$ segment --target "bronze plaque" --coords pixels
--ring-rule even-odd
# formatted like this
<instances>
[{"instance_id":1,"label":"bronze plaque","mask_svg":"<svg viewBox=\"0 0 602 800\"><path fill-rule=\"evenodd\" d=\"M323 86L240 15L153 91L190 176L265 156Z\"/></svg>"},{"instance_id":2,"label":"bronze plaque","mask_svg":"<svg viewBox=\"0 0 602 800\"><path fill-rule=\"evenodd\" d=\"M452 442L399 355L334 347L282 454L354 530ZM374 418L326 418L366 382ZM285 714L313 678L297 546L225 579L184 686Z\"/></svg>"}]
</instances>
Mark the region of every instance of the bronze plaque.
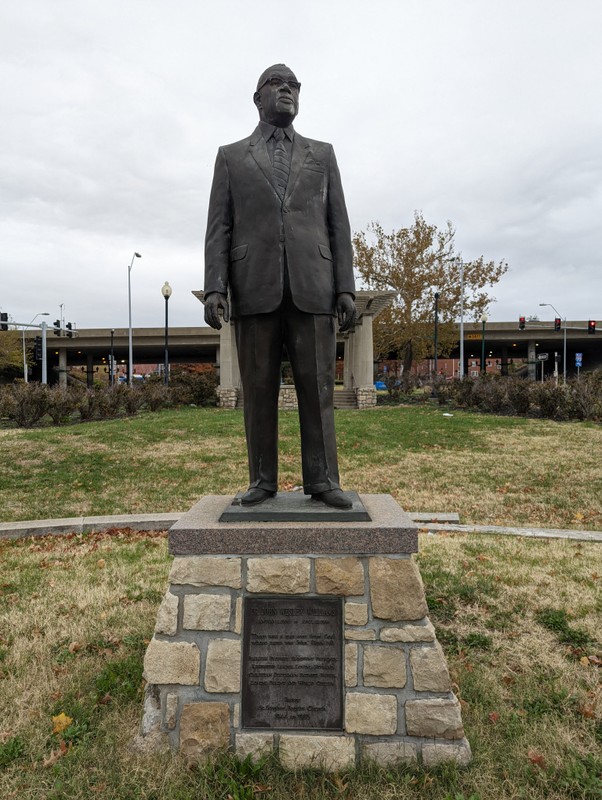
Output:
<instances>
[{"instance_id":1,"label":"bronze plaque","mask_svg":"<svg viewBox=\"0 0 602 800\"><path fill-rule=\"evenodd\" d=\"M343 601L338 598L297 598L273 597L248 597L244 599L242 685L242 727L246 728L343 730Z\"/></svg>"}]
</instances>

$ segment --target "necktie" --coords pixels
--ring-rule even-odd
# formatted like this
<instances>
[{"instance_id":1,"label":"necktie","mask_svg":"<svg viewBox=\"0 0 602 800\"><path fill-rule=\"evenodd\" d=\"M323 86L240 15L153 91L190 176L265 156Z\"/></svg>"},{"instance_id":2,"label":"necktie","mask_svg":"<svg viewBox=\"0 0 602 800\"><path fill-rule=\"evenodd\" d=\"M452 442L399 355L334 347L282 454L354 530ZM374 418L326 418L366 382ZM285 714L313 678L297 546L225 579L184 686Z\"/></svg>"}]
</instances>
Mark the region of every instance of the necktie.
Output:
<instances>
[{"instance_id":1,"label":"necktie","mask_svg":"<svg viewBox=\"0 0 602 800\"><path fill-rule=\"evenodd\" d=\"M280 128L275 129L273 136L276 141L276 146L274 150L273 161L273 167L276 179L277 186L280 196L284 197L288 181L290 170L289 158L284 143L284 131Z\"/></svg>"}]
</instances>

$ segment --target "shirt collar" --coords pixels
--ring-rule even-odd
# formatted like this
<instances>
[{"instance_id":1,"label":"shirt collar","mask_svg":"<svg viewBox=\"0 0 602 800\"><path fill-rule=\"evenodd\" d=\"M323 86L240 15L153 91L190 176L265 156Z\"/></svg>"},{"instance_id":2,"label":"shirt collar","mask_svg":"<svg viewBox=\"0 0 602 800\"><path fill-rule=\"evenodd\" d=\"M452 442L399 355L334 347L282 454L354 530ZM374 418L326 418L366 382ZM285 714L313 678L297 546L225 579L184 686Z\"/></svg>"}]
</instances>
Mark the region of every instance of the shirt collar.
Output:
<instances>
[{"instance_id":1,"label":"shirt collar","mask_svg":"<svg viewBox=\"0 0 602 800\"><path fill-rule=\"evenodd\" d=\"M277 127L271 124L264 121L259 121L259 127L263 137L266 142L270 139ZM287 127L282 129L285 135L289 141L293 142L295 133L294 129L292 124Z\"/></svg>"}]
</instances>

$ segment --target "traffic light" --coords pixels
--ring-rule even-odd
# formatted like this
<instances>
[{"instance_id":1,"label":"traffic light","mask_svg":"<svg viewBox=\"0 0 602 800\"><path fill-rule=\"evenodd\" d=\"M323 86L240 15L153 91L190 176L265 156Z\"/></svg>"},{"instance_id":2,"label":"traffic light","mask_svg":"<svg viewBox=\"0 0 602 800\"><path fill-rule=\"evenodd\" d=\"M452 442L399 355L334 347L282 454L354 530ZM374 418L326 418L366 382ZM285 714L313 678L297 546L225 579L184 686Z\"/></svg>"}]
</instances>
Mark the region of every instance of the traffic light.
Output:
<instances>
[{"instance_id":1,"label":"traffic light","mask_svg":"<svg viewBox=\"0 0 602 800\"><path fill-rule=\"evenodd\" d=\"M73 336L73 326L71 322L68 322L66 325L67 331L66 335L70 338Z\"/></svg>"},{"instance_id":2,"label":"traffic light","mask_svg":"<svg viewBox=\"0 0 602 800\"><path fill-rule=\"evenodd\" d=\"M589 320L588 325L588 334L593 335L595 334L596 330L596 321L594 320Z\"/></svg>"},{"instance_id":3,"label":"traffic light","mask_svg":"<svg viewBox=\"0 0 602 800\"><path fill-rule=\"evenodd\" d=\"M35 361L41 361L43 356L42 349L42 336L36 336L34 342L34 357Z\"/></svg>"},{"instance_id":4,"label":"traffic light","mask_svg":"<svg viewBox=\"0 0 602 800\"><path fill-rule=\"evenodd\" d=\"M0 312L0 330L7 331L8 329L8 313L4 312Z\"/></svg>"},{"instance_id":5,"label":"traffic light","mask_svg":"<svg viewBox=\"0 0 602 800\"><path fill-rule=\"evenodd\" d=\"M524 330L525 328L525 316L520 316L519 319L519 328L520 330Z\"/></svg>"},{"instance_id":6,"label":"traffic light","mask_svg":"<svg viewBox=\"0 0 602 800\"><path fill-rule=\"evenodd\" d=\"M561 318L557 317L556 316L554 323L554 330L556 331L560 331L561 329Z\"/></svg>"},{"instance_id":7,"label":"traffic light","mask_svg":"<svg viewBox=\"0 0 602 800\"><path fill-rule=\"evenodd\" d=\"M53 325L54 329L54 335L59 336L61 335L61 324L60 320L55 320Z\"/></svg>"}]
</instances>

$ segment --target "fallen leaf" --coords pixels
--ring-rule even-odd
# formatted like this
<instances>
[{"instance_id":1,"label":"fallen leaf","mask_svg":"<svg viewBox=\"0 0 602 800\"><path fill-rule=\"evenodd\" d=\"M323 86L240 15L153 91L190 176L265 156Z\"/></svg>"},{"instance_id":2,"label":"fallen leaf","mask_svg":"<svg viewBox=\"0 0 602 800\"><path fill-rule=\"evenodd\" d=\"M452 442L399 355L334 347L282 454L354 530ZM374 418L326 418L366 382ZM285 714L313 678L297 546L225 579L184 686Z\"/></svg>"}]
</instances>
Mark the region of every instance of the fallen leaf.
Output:
<instances>
[{"instance_id":1,"label":"fallen leaf","mask_svg":"<svg viewBox=\"0 0 602 800\"><path fill-rule=\"evenodd\" d=\"M59 715L52 717L53 726L52 733L55 734L61 733L64 730L74 721L62 711Z\"/></svg>"},{"instance_id":2,"label":"fallen leaf","mask_svg":"<svg viewBox=\"0 0 602 800\"><path fill-rule=\"evenodd\" d=\"M576 522L582 521L585 517L585 515L584 514L580 512L576 512L574 515L574 521L578 521Z\"/></svg>"},{"instance_id":3,"label":"fallen leaf","mask_svg":"<svg viewBox=\"0 0 602 800\"><path fill-rule=\"evenodd\" d=\"M587 718L595 718L595 709L596 707L594 702L590 704L582 704L579 708L579 713L583 716Z\"/></svg>"},{"instance_id":4,"label":"fallen leaf","mask_svg":"<svg viewBox=\"0 0 602 800\"><path fill-rule=\"evenodd\" d=\"M105 559L102 559L102 558L97 561L97 567L100 569L104 568L106 564L106 563Z\"/></svg>"},{"instance_id":5,"label":"fallen leaf","mask_svg":"<svg viewBox=\"0 0 602 800\"><path fill-rule=\"evenodd\" d=\"M590 661L588 657L586 656L584 656L579 659L580 664L581 664L584 666L588 666L590 665Z\"/></svg>"},{"instance_id":6,"label":"fallen leaf","mask_svg":"<svg viewBox=\"0 0 602 800\"><path fill-rule=\"evenodd\" d=\"M43 767L47 768L53 765L61 758L66 755L72 745L67 746L65 742L62 739L59 744L59 748L56 750L52 750L50 756L43 760Z\"/></svg>"},{"instance_id":7,"label":"fallen leaf","mask_svg":"<svg viewBox=\"0 0 602 800\"><path fill-rule=\"evenodd\" d=\"M78 652L82 647L83 646L79 643L74 641L70 643L68 649L71 654Z\"/></svg>"},{"instance_id":8,"label":"fallen leaf","mask_svg":"<svg viewBox=\"0 0 602 800\"><path fill-rule=\"evenodd\" d=\"M111 700L113 699L109 693L107 693L96 702L100 705L106 705L113 701Z\"/></svg>"},{"instance_id":9,"label":"fallen leaf","mask_svg":"<svg viewBox=\"0 0 602 800\"><path fill-rule=\"evenodd\" d=\"M498 722L500 718L500 716L498 712L491 712L488 716L489 720L494 724Z\"/></svg>"},{"instance_id":10,"label":"fallen leaf","mask_svg":"<svg viewBox=\"0 0 602 800\"><path fill-rule=\"evenodd\" d=\"M543 756L539 753L533 749L529 749L527 755L529 761L533 764L541 768L541 769L545 769L545 761Z\"/></svg>"}]
</instances>

